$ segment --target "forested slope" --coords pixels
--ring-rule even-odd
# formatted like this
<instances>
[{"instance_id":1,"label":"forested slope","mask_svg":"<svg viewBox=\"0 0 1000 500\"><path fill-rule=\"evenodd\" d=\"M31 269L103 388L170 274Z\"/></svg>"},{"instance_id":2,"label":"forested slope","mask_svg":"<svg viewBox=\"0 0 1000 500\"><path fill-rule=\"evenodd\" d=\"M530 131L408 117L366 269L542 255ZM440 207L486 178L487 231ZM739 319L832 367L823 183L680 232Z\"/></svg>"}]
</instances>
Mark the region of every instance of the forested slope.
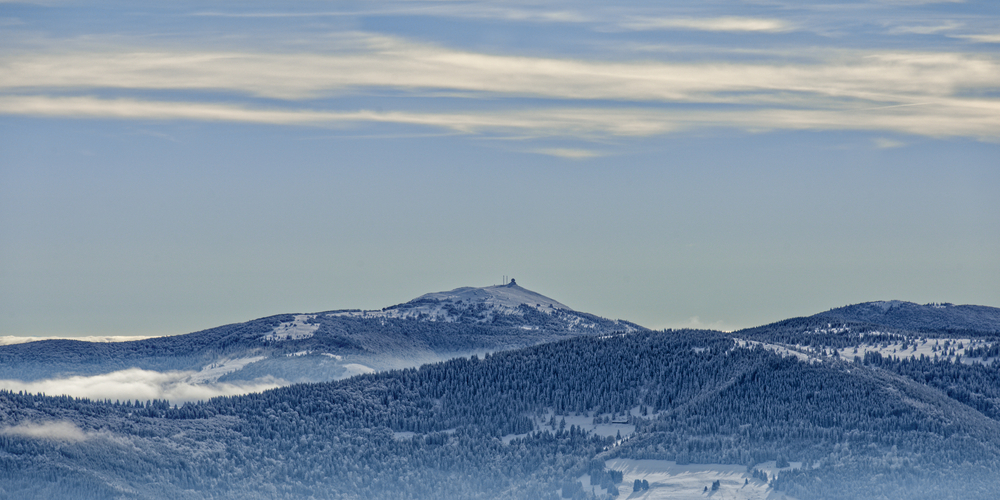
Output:
<instances>
[{"instance_id":1,"label":"forested slope","mask_svg":"<svg viewBox=\"0 0 1000 500\"><path fill-rule=\"evenodd\" d=\"M173 407L165 403L117 404L5 393L1 395L0 486L7 496L24 498L376 498L556 498L583 473L600 471L603 459L618 457L752 465L777 458L807 463L801 471L781 476L773 485L800 498L988 498L1000 485L1000 426L992 417L949 396L941 387L916 381L911 374L875 362L802 361L759 347L744 347L720 332L666 331L583 337L475 358L463 358L413 369L360 376L337 382L295 385L265 392ZM627 440L599 436L557 421L568 415L627 417L637 431ZM71 423L80 430L60 432L53 422Z\"/></svg>"}]
</instances>

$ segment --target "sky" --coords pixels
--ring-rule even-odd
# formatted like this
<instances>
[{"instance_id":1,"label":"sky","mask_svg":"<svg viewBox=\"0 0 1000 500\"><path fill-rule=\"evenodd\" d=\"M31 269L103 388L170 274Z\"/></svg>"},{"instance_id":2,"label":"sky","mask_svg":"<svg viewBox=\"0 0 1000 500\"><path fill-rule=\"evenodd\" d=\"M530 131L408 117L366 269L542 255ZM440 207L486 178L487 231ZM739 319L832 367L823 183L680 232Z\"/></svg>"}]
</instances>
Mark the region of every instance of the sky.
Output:
<instances>
[{"instance_id":1,"label":"sky","mask_svg":"<svg viewBox=\"0 0 1000 500\"><path fill-rule=\"evenodd\" d=\"M1000 5L992 1L678 1L674 2L442 1L0 2L0 336L135 336L179 334L275 314L390 306L429 292L500 283L503 276L576 309L649 327L740 329L874 299L1000 306Z\"/></svg>"}]
</instances>

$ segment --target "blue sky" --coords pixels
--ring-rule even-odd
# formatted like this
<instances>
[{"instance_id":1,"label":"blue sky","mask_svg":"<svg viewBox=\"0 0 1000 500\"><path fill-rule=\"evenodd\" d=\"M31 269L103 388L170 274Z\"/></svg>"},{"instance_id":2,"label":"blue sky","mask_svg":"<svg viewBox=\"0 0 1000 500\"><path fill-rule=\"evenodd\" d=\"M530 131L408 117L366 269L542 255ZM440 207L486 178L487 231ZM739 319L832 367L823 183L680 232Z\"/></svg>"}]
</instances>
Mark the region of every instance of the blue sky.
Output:
<instances>
[{"instance_id":1,"label":"blue sky","mask_svg":"<svg viewBox=\"0 0 1000 500\"><path fill-rule=\"evenodd\" d=\"M621 2L188 2L0 2L0 335L152 335L182 333L271 314L347 308L382 308L430 291L497 284L503 275L577 309L658 328L694 326L734 329L869 300L893 299L1000 306L1000 11L995 2L898 1L836 2Z\"/></svg>"}]
</instances>

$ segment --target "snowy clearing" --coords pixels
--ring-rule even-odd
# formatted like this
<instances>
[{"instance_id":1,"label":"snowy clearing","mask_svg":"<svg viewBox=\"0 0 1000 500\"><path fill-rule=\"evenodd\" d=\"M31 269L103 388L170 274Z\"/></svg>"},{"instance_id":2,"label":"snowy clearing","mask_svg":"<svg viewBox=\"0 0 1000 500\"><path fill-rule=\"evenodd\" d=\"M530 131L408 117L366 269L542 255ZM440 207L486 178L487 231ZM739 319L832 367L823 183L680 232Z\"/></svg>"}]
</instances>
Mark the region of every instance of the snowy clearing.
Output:
<instances>
[{"instance_id":1,"label":"snowy clearing","mask_svg":"<svg viewBox=\"0 0 1000 500\"><path fill-rule=\"evenodd\" d=\"M995 362L996 358L965 357L964 353L967 348L983 347L988 348L994 343L978 339L958 338L932 338L930 339L916 339L908 340L905 344L901 342L878 344L863 344L856 349L852 348L838 352L841 358L847 360L853 360L854 356L864 357L865 353L871 352L880 354L885 357L892 357L901 359L918 358L922 355L928 358L954 362L958 360L963 363L968 364L976 363L991 364Z\"/></svg>"},{"instance_id":2,"label":"snowy clearing","mask_svg":"<svg viewBox=\"0 0 1000 500\"><path fill-rule=\"evenodd\" d=\"M668 499L701 499L768 500L793 499L781 493L773 491L765 484L748 476L744 465L699 464L679 465L672 461L652 460L612 459L606 461L606 468L622 471L624 478L622 483L619 487L620 499L641 499L645 500ZM649 481L649 491L632 491L635 479ZM713 481L719 481L720 486L717 491L711 492Z\"/></svg>"},{"instance_id":3,"label":"snowy clearing","mask_svg":"<svg viewBox=\"0 0 1000 500\"><path fill-rule=\"evenodd\" d=\"M312 337L319 327L319 324L310 324L306 321L314 319L317 315L296 315L292 322L283 322L270 333L264 336L262 340L269 341L298 340Z\"/></svg>"},{"instance_id":4,"label":"snowy clearing","mask_svg":"<svg viewBox=\"0 0 1000 500\"><path fill-rule=\"evenodd\" d=\"M793 356L804 362L820 362L821 360L806 353L799 350L799 345L794 347L778 344L765 343L751 340L735 339L739 347L746 348L751 348L758 346L776 353L784 357Z\"/></svg>"},{"instance_id":5,"label":"snowy clearing","mask_svg":"<svg viewBox=\"0 0 1000 500\"><path fill-rule=\"evenodd\" d=\"M884 357L897 358L901 360L924 357L931 359L968 364L980 363L989 365L995 363L998 358L968 357L964 355L966 348L990 348L994 343L978 339L944 338L922 338L890 343L861 344L856 347L843 348L839 350L832 347L815 347L799 344L793 345L768 343L744 339L735 339L739 347L748 348L759 346L772 351L782 356L794 356L802 361L813 363L834 359L851 362L856 357L864 358L867 353L877 353Z\"/></svg>"}]
</instances>

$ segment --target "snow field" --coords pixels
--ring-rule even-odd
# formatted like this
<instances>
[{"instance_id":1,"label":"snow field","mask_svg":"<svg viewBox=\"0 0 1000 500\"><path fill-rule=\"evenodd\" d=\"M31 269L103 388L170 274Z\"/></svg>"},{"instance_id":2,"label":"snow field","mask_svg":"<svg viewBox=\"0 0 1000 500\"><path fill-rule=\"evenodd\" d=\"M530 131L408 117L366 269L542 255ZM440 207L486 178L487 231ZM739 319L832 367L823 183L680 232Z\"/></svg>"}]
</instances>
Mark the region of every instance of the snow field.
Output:
<instances>
[{"instance_id":1,"label":"snow field","mask_svg":"<svg viewBox=\"0 0 1000 500\"><path fill-rule=\"evenodd\" d=\"M755 346L761 346L782 356L794 356L802 361L813 363L835 358L849 362L853 361L855 356L862 358L868 353L877 353L883 356L902 359L918 358L922 355L932 359L936 356L940 359L955 363L956 359L965 364L981 363L986 364L993 364L998 358L971 358L964 356L965 349L971 347L989 347L994 343L977 339L945 338L909 339L905 348L903 342L876 344L864 344L835 351L833 347L817 348L799 344L793 345L775 344L743 339L736 339L738 347L751 348Z\"/></svg>"}]
</instances>

